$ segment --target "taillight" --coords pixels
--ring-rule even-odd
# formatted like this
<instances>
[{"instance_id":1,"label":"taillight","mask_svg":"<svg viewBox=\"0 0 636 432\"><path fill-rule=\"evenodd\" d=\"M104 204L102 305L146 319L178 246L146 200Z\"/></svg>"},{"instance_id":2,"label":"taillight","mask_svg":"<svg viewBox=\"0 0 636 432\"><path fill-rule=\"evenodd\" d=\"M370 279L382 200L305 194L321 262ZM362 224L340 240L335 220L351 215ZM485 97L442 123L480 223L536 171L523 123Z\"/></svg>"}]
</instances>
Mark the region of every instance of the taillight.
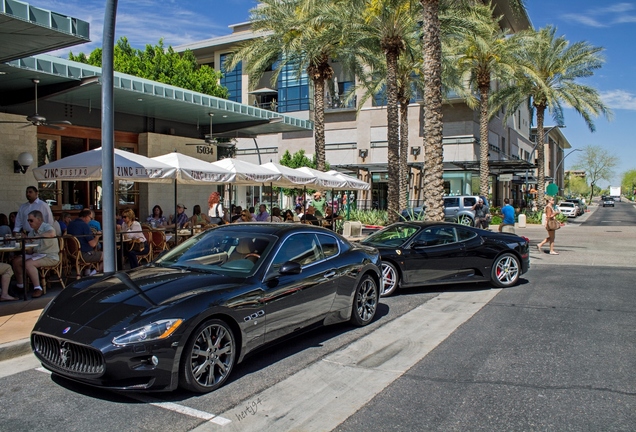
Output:
<instances>
[{"instance_id":1,"label":"taillight","mask_svg":"<svg viewBox=\"0 0 636 432\"><path fill-rule=\"evenodd\" d=\"M530 239L524 236L521 236L525 241L529 243L530 241Z\"/></svg>"}]
</instances>

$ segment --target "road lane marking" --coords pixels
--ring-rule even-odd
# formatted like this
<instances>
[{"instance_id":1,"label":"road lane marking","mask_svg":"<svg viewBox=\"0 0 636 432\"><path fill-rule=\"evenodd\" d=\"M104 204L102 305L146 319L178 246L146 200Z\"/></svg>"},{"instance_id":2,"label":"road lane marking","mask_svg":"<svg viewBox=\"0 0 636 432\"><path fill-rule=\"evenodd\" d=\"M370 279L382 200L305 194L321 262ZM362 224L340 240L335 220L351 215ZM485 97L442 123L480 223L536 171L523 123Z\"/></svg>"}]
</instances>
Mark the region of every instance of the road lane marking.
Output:
<instances>
[{"instance_id":1,"label":"road lane marking","mask_svg":"<svg viewBox=\"0 0 636 432\"><path fill-rule=\"evenodd\" d=\"M217 415L170 402L165 402L155 398L142 394L122 394L125 396L145 403L157 407L182 414L192 417L201 419L217 425L223 426L231 422L231 421L225 418L217 416Z\"/></svg>"},{"instance_id":2,"label":"road lane marking","mask_svg":"<svg viewBox=\"0 0 636 432\"><path fill-rule=\"evenodd\" d=\"M231 422L230 420L216 415L192 408L187 407L171 402L165 402L155 398L141 394L133 393L118 393L121 395L160 408L207 421L217 425L223 426ZM52 372L42 367L39 367L34 370L46 373L50 375Z\"/></svg>"},{"instance_id":3,"label":"road lane marking","mask_svg":"<svg viewBox=\"0 0 636 432\"><path fill-rule=\"evenodd\" d=\"M269 388L243 401L220 415L232 421L223 427L223 431L280 431L284 430L307 431L329 431L335 428L423 358L499 293L500 289L463 292L446 292L356 341ZM196 432L219 431L218 426L207 423L194 428ZM258 405L246 415L244 408L256 400Z\"/></svg>"}]
</instances>

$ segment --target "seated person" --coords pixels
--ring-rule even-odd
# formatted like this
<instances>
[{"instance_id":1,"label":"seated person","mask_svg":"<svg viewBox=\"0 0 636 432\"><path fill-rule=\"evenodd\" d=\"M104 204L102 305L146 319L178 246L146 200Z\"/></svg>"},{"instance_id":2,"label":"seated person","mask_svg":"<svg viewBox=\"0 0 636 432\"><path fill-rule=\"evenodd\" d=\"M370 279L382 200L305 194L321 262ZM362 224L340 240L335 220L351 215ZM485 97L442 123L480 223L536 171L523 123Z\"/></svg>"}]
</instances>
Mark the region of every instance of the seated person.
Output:
<instances>
[{"instance_id":1,"label":"seated person","mask_svg":"<svg viewBox=\"0 0 636 432\"><path fill-rule=\"evenodd\" d=\"M241 206L235 206L233 209L231 220L232 223L237 221L239 218L240 220L243 210Z\"/></svg>"},{"instance_id":2,"label":"seated person","mask_svg":"<svg viewBox=\"0 0 636 432\"><path fill-rule=\"evenodd\" d=\"M101 251L95 250L98 244L100 235L94 235L89 225L91 214L91 210L85 209L79 213L78 218L74 220L68 225L67 230L68 234L77 237L80 244L80 250L84 261L91 263L95 263L97 270L93 269L88 275L92 275L98 272L101 272L103 268L103 255Z\"/></svg>"},{"instance_id":3,"label":"seated person","mask_svg":"<svg viewBox=\"0 0 636 432\"><path fill-rule=\"evenodd\" d=\"M271 222L283 222L283 221L280 208L276 207L272 208Z\"/></svg>"},{"instance_id":4,"label":"seated person","mask_svg":"<svg viewBox=\"0 0 636 432\"><path fill-rule=\"evenodd\" d=\"M143 233L140 223L136 221L134 211L130 209L123 211L122 215L124 219L121 230L126 233L124 235L126 239L132 240L131 248L127 251L127 255L131 269L139 266L138 259L138 255L147 255L150 247ZM141 245L136 247L135 244Z\"/></svg>"},{"instance_id":5,"label":"seated person","mask_svg":"<svg viewBox=\"0 0 636 432\"><path fill-rule=\"evenodd\" d=\"M31 229L27 236L40 238L34 241L40 244L34 248L33 254L26 254L25 269L27 275L34 285L34 290L32 294L32 298L42 297L43 291L40 284L38 267L55 266L59 261L59 244L53 226L44 222L42 212L35 210L27 214L27 221ZM16 256L13 261L13 270L16 277L17 285L18 289L24 289L22 256Z\"/></svg>"},{"instance_id":6,"label":"seated person","mask_svg":"<svg viewBox=\"0 0 636 432\"><path fill-rule=\"evenodd\" d=\"M325 215L322 221L322 226L329 229L333 231L335 230L335 222L338 220L342 220L343 218L336 213L334 213L332 207L330 206L325 208Z\"/></svg>"},{"instance_id":7,"label":"seated person","mask_svg":"<svg viewBox=\"0 0 636 432\"><path fill-rule=\"evenodd\" d=\"M315 215L316 210L315 209L312 205L309 205L306 212L301 219L302 224L303 223L310 224L318 226L319 224L318 218Z\"/></svg>"},{"instance_id":8,"label":"seated person","mask_svg":"<svg viewBox=\"0 0 636 432\"><path fill-rule=\"evenodd\" d=\"M146 222L155 228L159 228L167 226L167 220L163 213L162 209L159 205L155 205L152 210L152 214L148 216Z\"/></svg>"},{"instance_id":9,"label":"seated person","mask_svg":"<svg viewBox=\"0 0 636 432\"><path fill-rule=\"evenodd\" d=\"M178 229L188 228L190 221L185 211L188 208L183 204L181 203L177 205L177 215L171 216L170 221L171 222L170 226Z\"/></svg>"},{"instance_id":10,"label":"seated person","mask_svg":"<svg viewBox=\"0 0 636 432\"><path fill-rule=\"evenodd\" d=\"M66 212L63 212L58 222L63 235L67 234L67 228L71 221L72 221L72 217L70 213Z\"/></svg>"},{"instance_id":11,"label":"seated person","mask_svg":"<svg viewBox=\"0 0 636 432\"><path fill-rule=\"evenodd\" d=\"M234 221L236 222L234 223L252 222L256 222L254 215L253 215L247 210L242 210L240 218Z\"/></svg>"},{"instance_id":12,"label":"seated person","mask_svg":"<svg viewBox=\"0 0 636 432\"><path fill-rule=\"evenodd\" d=\"M89 227L95 232L101 232L102 230L101 224L99 221L95 220L95 214L94 210L90 210L90 220L88 223Z\"/></svg>"},{"instance_id":13,"label":"seated person","mask_svg":"<svg viewBox=\"0 0 636 432\"><path fill-rule=\"evenodd\" d=\"M4 263L0 263L1 287L1 293L0 300L1 302L18 300L17 298L10 296L8 291L9 289L11 277L14 275L12 268L9 264Z\"/></svg>"},{"instance_id":14,"label":"seated person","mask_svg":"<svg viewBox=\"0 0 636 432\"><path fill-rule=\"evenodd\" d=\"M193 215L190 219L190 222L192 226L201 225L206 225L211 223L211 222L210 218L206 215L201 213L201 209L200 205L195 205L193 208Z\"/></svg>"},{"instance_id":15,"label":"seated person","mask_svg":"<svg viewBox=\"0 0 636 432\"><path fill-rule=\"evenodd\" d=\"M12 236L12 230L9 225L9 221L5 213L0 213L0 241L2 241L6 235Z\"/></svg>"}]
</instances>

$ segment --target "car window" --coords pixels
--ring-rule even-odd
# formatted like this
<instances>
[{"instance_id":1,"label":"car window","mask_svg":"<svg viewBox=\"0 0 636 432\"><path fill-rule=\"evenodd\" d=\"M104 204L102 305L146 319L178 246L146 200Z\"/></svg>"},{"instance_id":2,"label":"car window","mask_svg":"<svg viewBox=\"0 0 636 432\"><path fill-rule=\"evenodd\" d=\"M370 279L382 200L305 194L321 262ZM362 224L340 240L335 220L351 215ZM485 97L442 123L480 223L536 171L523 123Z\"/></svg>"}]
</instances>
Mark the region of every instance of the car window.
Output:
<instances>
[{"instance_id":1,"label":"car window","mask_svg":"<svg viewBox=\"0 0 636 432\"><path fill-rule=\"evenodd\" d=\"M277 272L281 265L289 260L300 264L304 266L314 263L324 258L321 248L316 235L308 233L294 234L284 241L277 253L270 268L270 272Z\"/></svg>"},{"instance_id":2,"label":"car window","mask_svg":"<svg viewBox=\"0 0 636 432\"><path fill-rule=\"evenodd\" d=\"M458 241L464 241L469 240L476 237L477 235L478 234L474 232L466 229L460 228L456 228L456 230Z\"/></svg>"},{"instance_id":3,"label":"car window","mask_svg":"<svg viewBox=\"0 0 636 432\"><path fill-rule=\"evenodd\" d=\"M329 258L338 254L339 250L338 241L332 236L324 234L317 234L322 250L322 252L325 258Z\"/></svg>"},{"instance_id":4,"label":"car window","mask_svg":"<svg viewBox=\"0 0 636 432\"><path fill-rule=\"evenodd\" d=\"M465 197L464 200L464 207L471 207L475 205L476 203L476 198L474 197Z\"/></svg>"},{"instance_id":5,"label":"car window","mask_svg":"<svg viewBox=\"0 0 636 432\"><path fill-rule=\"evenodd\" d=\"M422 242L426 246L436 246L448 244L456 242L456 237L454 228L445 226L441 227L431 227L423 229L416 237L415 240L417 242Z\"/></svg>"},{"instance_id":6,"label":"car window","mask_svg":"<svg viewBox=\"0 0 636 432\"><path fill-rule=\"evenodd\" d=\"M375 246L396 247L401 245L417 231L418 227L407 225L394 225L386 228L371 235L362 241L363 244Z\"/></svg>"},{"instance_id":7,"label":"car window","mask_svg":"<svg viewBox=\"0 0 636 432\"><path fill-rule=\"evenodd\" d=\"M444 198L444 207L459 207L459 198L455 197L451 197L447 198Z\"/></svg>"}]
</instances>

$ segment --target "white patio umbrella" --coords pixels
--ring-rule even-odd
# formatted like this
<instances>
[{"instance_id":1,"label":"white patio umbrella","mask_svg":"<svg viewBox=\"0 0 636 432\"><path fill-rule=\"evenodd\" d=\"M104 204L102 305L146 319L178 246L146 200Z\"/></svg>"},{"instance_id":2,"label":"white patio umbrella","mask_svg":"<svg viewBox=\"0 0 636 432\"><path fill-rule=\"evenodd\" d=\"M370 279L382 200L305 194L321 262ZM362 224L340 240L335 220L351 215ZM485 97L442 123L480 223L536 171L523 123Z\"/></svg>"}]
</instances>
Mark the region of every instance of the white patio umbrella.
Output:
<instances>
[{"instance_id":1,"label":"white patio umbrella","mask_svg":"<svg viewBox=\"0 0 636 432\"><path fill-rule=\"evenodd\" d=\"M331 170L325 173L331 175L339 179L343 180L347 182L347 188L353 190L370 190L370 185L366 182L357 178L350 176L346 175L335 170Z\"/></svg>"},{"instance_id":2,"label":"white patio umbrella","mask_svg":"<svg viewBox=\"0 0 636 432\"><path fill-rule=\"evenodd\" d=\"M259 165L232 158L227 158L211 163L214 165L230 171L236 175L232 183L246 185L257 185L263 183L275 182L281 178L281 174Z\"/></svg>"},{"instance_id":3,"label":"white patio umbrella","mask_svg":"<svg viewBox=\"0 0 636 432\"><path fill-rule=\"evenodd\" d=\"M343 190L347 190L347 181L328 174L327 173L310 168L306 167L298 168L296 170L304 173L314 175L316 178L313 183L313 184L326 189Z\"/></svg>"},{"instance_id":4,"label":"white patio umbrella","mask_svg":"<svg viewBox=\"0 0 636 432\"><path fill-rule=\"evenodd\" d=\"M275 182L273 182L273 185L281 187L295 187L312 183L316 180L316 176L312 174L301 172L299 170L287 167L277 163L269 162L261 165L261 166L281 174L281 178Z\"/></svg>"},{"instance_id":5,"label":"white patio umbrella","mask_svg":"<svg viewBox=\"0 0 636 432\"><path fill-rule=\"evenodd\" d=\"M57 180L98 181L102 180L102 147L70 156L33 169L35 180L44 182ZM170 183L176 174L176 169L159 161L144 156L121 150L114 149L115 180L125 180L139 182Z\"/></svg>"},{"instance_id":6,"label":"white patio umbrella","mask_svg":"<svg viewBox=\"0 0 636 432\"><path fill-rule=\"evenodd\" d=\"M178 183L183 184L218 183L225 183L233 181L235 177L234 173L226 169L212 163L206 162L196 158L179 153L175 151L164 155L153 157L152 159L170 166L176 169L176 176Z\"/></svg>"}]
</instances>

